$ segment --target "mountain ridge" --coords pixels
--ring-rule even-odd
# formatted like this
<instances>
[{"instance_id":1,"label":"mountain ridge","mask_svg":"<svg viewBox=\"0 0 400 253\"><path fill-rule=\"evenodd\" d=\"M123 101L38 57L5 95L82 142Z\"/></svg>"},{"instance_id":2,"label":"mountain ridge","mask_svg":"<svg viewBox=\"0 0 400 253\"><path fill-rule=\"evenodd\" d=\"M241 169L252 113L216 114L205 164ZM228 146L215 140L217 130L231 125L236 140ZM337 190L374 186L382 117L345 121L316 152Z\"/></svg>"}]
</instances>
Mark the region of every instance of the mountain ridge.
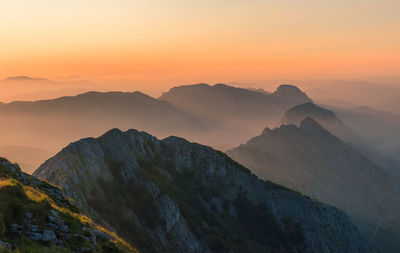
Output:
<instances>
[{"instance_id":1,"label":"mountain ridge","mask_svg":"<svg viewBox=\"0 0 400 253\"><path fill-rule=\"evenodd\" d=\"M76 142L66 147L58 154L44 163L34 174L61 186L66 194L78 200L78 205L120 233L127 241L139 246L139 250L146 252L166 252L169 248L178 253L203 252L266 252L317 252L328 249L344 252L374 252L360 235L344 213L330 206L315 202L295 192L269 182L258 180L248 169L237 163L221 152L200 144L190 142L182 138L173 136L160 140L146 133L135 130L122 131L114 129L97 138L87 138ZM107 215L107 206L100 206L100 201L119 206L113 216ZM128 200L133 196L146 196L142 201L131 207ZM122 211L135 217L129 220L123 220ZM140 241L135 235L139 229L144 233ZM133 230L121 232L124 225L129 225ZM95 190L96 195L92 195L91 190ZM130 186L130 193L125 192ZM119 223L116 217L122 219Z\"/></svg>"},{"instance_id":2,"label":"mountain ridge","mask_svg":"<svg viewBox=\"0 0 400 253\"><path fill-rule=\"evenodd\" d=\"M381 168L356 148L334 135L312 118L307 117L298 124L283 125L274 129L264 129L261 135L252 138L244 144L226 152L232 159L246 166L262 179L267 179L300 192L306 195L344 210L367 237L382 249L396 245L396 238L400 233L400 217L397 211L400 205L399 188L395 182L400 179L399 173ZM384 252L395 252L394 248ZM386 234L394 234L391 238Z\"/></svg>"},{"instance_id":3,"label":"mountain ridge","mask_svg":"<svg viewBox=\"0 0 400 253\"><path fill-rule=\"evenodd\" d=\"M107 252L111 251L120 252L138 252L114 234L95 224L86 216L81 213L66 197L58 188L45 182L23 173L17 165L11 163L4 158L0 158L0 251L5 252L81 252Z\"/></svg>"}]
</instances>

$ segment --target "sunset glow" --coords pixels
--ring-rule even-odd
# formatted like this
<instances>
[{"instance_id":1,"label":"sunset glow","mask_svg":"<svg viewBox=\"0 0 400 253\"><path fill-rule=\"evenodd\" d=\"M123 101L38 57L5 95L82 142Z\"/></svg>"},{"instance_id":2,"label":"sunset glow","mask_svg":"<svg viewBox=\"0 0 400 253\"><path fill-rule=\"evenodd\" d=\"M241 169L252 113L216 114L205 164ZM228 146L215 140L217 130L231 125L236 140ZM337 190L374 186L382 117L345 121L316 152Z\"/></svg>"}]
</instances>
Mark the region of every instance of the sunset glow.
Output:
<instances>
[{"instance_id":1,"label":"sunset glow","mask_svg":"<svg viewBox=\"0 0 400 253\"><path fill-rule=\"evenodd\" d=\"M176 81L244 81L283 77L349 77L395 75L400 74L400 31L399 2L395 0L371 1L352 0L348 1L315 1L311 0L291 1L225 1L177 1L87 0L83 1L17 0L0 1L0 78L16 75L25 75L55 78L73 75L91 79L118 78L131 78L139 81L163 84Z\"/></svg>"}]
</instances>

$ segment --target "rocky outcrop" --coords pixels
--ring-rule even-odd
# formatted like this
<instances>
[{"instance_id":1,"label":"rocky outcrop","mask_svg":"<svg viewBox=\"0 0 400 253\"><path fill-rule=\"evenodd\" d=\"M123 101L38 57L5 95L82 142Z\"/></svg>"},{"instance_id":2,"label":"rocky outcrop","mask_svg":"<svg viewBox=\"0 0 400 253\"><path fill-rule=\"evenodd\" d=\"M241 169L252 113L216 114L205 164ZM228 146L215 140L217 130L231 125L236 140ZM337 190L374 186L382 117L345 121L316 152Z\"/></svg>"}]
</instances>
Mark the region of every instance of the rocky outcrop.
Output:
<instances>
[{"instance_id":1,"label":"rocky outcrop","mask_svg":"<svg viewBox=\"0 0 400 253\"><path fill-rule=\"evenodd\" d=\"M0 235L1 239L0 244L0 252L2 249L15 250L25 252L46 252L49 250L67 252L81 252L83 248L88 252L113 250L117 252L135 252L135 250L118 238L112 236L107 232L100 231L94 223L88 218L78 211L58 188L21 172L19 167L0 157Z\"/></svg>"},{"instance_id":2,"label":"rocky outcrop","mask_svg":"<svg viewBox=\"0 0 400 253\"><path fill-rule=\"evenodd\" d=\"M229 158L224 154L206 146L189 142L177 137L170 137L160 141L149 134L132 130L125 132L115 129L98 138L87 138L71 144L54 157L45 162L34 174L59 186L68 196L75 199L78 206L90 214L98 222L114 230L129 242L137 246L141 252L176 252L180 253L217 252L374 252L352 224L344 213L333 207L314 201L295 192L270 182L260 180L247 169Z\"/></svg>"},{"instance_id":3,"label":"rocky outcrop","mask_svg":"<svg viewBox=\"0 0 400 253\"><path fill-rule=\"evenodd\" d=\"M260 136L252 138L245 144L228 151L227 154L236 161L246 166L261 178L267 179L300 192L306 195L344 210L365 236L376 245L384 245L385 249L390 244L390 250L382 250L382 252L398 252L399 246L395 238L400 236L400 215L398 211L400 206L400 189L397 183L400 179L400 173L395 171L380 167L356 149L329 132L312 118L306 118L300 122L299 126L291 125L283 125L273 130L265 129Z\"/></svg>"}]
</instances>

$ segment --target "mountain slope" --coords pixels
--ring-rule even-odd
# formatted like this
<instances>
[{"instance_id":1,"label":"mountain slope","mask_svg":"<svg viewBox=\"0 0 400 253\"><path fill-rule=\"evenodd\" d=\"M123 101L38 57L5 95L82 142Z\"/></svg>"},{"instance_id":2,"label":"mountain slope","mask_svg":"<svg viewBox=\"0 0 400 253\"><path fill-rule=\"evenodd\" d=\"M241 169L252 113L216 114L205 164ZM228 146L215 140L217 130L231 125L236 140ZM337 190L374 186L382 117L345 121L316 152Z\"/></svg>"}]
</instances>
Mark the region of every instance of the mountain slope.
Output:
<instances>
[{"instance_id":1,"label":"mountain slope","mask_svg":"<svg viewBox=\"0 0 400 253\"><path fill-rule=\"evenodd\" d=\"M223 116L225 117L260 118L265 121L270 117L274 117L274 115L282 115L283 112L295 105L312 101L307 96L296 87L291 85L281 85L274 93L270 94L261 93L257 91L229 86L224 84L217 84L213 86L205 84L192 85L175 87L167 92L163 93L160 99L167 101L180 108L184 108L188 111L199 114L217 117Z\"/></svg>"},{"instance_id":2,"label":"mountain slope","mask_svg":"<svg viewBox=\"0 0 400 253\"><path fill-rule=\"evenodd\" d=\"M373 252L359 234L357 230L348 220L345 214L335 208L311 200L297 193L271 183L259 180L244 167L236 163L223 154L208 147L193 143L177 137L170 137L163 140L159 140L148 134L134 130L125 132L115 129L98 138L87 138L71 144L45 163L34 174L60 186L67 195L77 200L77 204L100 222L116 231L128 241L138 246L141 252L270 252Z\"/></svg>"},{"instance_id":3,"label":"mountain slope","mask_svg":"<svg viewBox=\"0 0 400 253\"><path fill-rule=\"evenodd\" d=\"M252 90L234 87L223 84L217 84L213 86L206 84L191 85L175 87L167 92L163 93L160 99L167 101L179 108L185 108L185 110L209 122L214 122L216 129L212 138L206 139L201 139L202 143L206 143L210 145L221 144L233 147L253 136L263 127L267 125L273 126L277 123L284 112L293 106L311 101L310 98L296 87L291 85L280 85L274 93L267 94ZM214 143L216 139L220 143Z\"/></svg>"},{"instance_id":4,"label":"mountain slope","mask_svg":"<svg viewBox=\"0 0 400 253\"><path fill-rule=\"evenodd\" d=\"M89 92L77 96L31 102L26 101L14 102L6 104L0 102L0 118L7 123L0 126L0 136L3 145L26 146L45 149L55 154L60 149L74 140L89 136L98 135L112 128L128 129L133 127L151 131L158 136L164 137L174 134L180 134L191 137L206 129L205 124L192 115L177 108L165 101L155 99L139 92L128 93L124 92ZM29 158L26 156L12 158L17 162L24 162Z\"/></svg>"},{"instance_id":5,"label":"mountain slope","mask_svg":"<svg viewBox=\"0 0 400 253\"><path fill-rule=\"evenodd\" d=\"M393 133L395 126L390 124L385 116L383 114L380 118L374 117L377 121L374 122L370 117L365 121L365 117L361 116L354 112L349 115L345 115L339 112L339 116L343 116L344 122L333 111L326 109L312 103L306 103L294 107L288 110L284 115L281 121L281 124L293 124L298 126L304 119L308 117L312 118L331 133L338 137L360 152L389 173L396 173L400 168L400 163L394 159L389 157L390 153L382 151L382 147L379 147L377 139L381 139L379 136L391 135L393 141L395 141L398 131ZM365 134L365 129L370 129L369 134ZM351 124L352 128L348 127L347 124ZM363 134L361 139L358 134ZM381 119L385 118L380 121L377 119ZM364 141L364 138L369 141ZM372 138L374 141L370 142Z\"/></svg>"},{"instance_id":6,"label":"mountain slope","mask_svg":"<svg viewBox=\"0 0 400 253\"><path fill-rule=\"evenodd\" d=\"M303 104L298 105L290 109L286 112L281 120L281 124L286 125L292 124L298 126L304 119L308 117L312 118L318 122L322 126L331 132L331 133L340 138L344 141L354 144L360 144L361 142L358 136L337 117L334 112L330 111L312 103L308 102Z\"/></svg>"},{"instance_id":7,"label":"mountain slope","mask_svg":"<svg viewBox=\"0 0 400 253\"><path fill-rule=\"evenodd\" d=\"M77 208L71 204L58 188L21 172L19 167L0 157L0 251L15 250L19 252L108 252L138 252L112 234L94 225L89 218L80 214Z\"/></svg>"},{"instance_id":8,"label":"mountain slope","mask_svg":"<svg viewBox=\"0 0 400 253\"><path fill-rule=\"evenodd\" d=\"M399 173L388 174L386 170L380 168L358 151L326 130L314 120L310 118L305 118L298 127L294 125L283 125L273 130L265 129L262 135L253 138L246 143L226 152L230 157L249 168L260 177L278 183L346 211L352 219L366 235L378 244L394 246L396 242L392 239L400 237L400 215L398 211L400 206L400 190L397 183L400 179ZM394 237L389 238L389 234Z\"/></svg>"}]
</instances>

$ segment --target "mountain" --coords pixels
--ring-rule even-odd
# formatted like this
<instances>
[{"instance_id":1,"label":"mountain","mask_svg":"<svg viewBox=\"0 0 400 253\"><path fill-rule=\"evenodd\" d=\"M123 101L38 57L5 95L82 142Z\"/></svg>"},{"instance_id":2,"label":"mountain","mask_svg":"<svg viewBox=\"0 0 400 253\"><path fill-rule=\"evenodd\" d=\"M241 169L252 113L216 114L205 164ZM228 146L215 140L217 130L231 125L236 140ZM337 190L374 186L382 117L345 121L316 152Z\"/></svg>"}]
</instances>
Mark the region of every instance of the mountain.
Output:
<instances>
[{"instance_id":1,"label":"mountain","mask_svg":"<svg viewBox=\"0 0 400 253\"><path fill-rule=\"evenodd\" d=\"M241 143L255 134L266 121L271 121L275 125L283 111L300 101L309 101L308 97L294 86L282 85L271 96L259 92L236 88L221 84L210 86L202 85L183 87L184 91L194 89L191 99L194 104L173 104L165 100L153 98L140 92L89 92L77 95L46 100L32 101L19 101L8 103L0 103L0 118L7 123L0 126L0 136L3 145L38 148L46 150L54 154L73 140L79 139L88 136L97 136L112 128L119 128L124 130L134 128L148 131L161 138L173 135L183 136L187 139L220 148L231 148ZM39 156L33 160L30 152L4 152L15 161L20 163L26 172L32 172L32 165L38 165ZM208 107L200 105L209 95L212 102L206 103ZM197 105L205 111L200 113L192 109ZM168 94L174 93L182 88L177 87L171 90ZM205 90L198 95L197 103L195 98L197 90ZM51 86L58 86L58 83L51 83ZM49 157L47 155L39 164ZM26 88L33 88L27 84ZM170 96L164 95L163 98Z\"/></svg>"},{"instance_id":2,"label":"mountain","mask_svg":"<svg viewBox=\"0 0 400 253\"><path fill-rule=\"evenodd\" d=\"M282 115L284 111L295 105L311 101L305 94L296 87L291 85L280 85L275 92L269 95L258 91L234 87L223 84L217 84L213 86L206 84L197 84L191 85L175 87L167 92L163 93L160 99L167 101L180 108L186 108L187 111L218 117L222 115L223 117L260 118L264 120L277 114ZM273 110L279 110L278 112Z\"/></svg>"},{"instance_id":3,"label":"mountain","mask_svg":"<svg viewBox=\"0 0 400 253\"><path fill-rule=\"evenodd\" d=\"M134 128L150 130L161 137L179 133L190 137L207 128L204 123L191 114L177 108L165 101L156 99L139 92L104 92L89 92L80 95L49 100L44 100L32 102L23 101L8 103L0 103L0 118L7 123L0 126L0 136L3 145L26 146L48 150L55 153L73 140L87 136L98 135L112 128L118 127L122 129ZM25 161L29 158L23 154L12 159L20 162Z\"/></svg>"},{"instance_id":4,"label":"mountain","mask_svg":"<svg viewBox=\"0 0 400 253\"><path fill-rule=\"evenodd\" d=\"M7 78L6 77L5 81L41 81L46 80L48 79L41 78L37 78L26 76L12 76Z\"/></svg>"},{"instance_id":5,"label":"mountain","mask_svg":"<svg viewBox=\"0 0 400 253\"><path fill-rule=\"evenodd\" d=\"M299 125L301 121L308 117L312 118L331 133L340 138L349 144L382 168L386 170L400 170L400 162L395 159L397 157L384 149L385 145L380 145L378 140L382 138L381 136L391 136L393 141L398 140L398 132L396 126L400 128L400 120L398 125L393 124L393 119L382 113L377 112L373 113L369 110L369 116L365 116L360 113L366 109L361 108L345 111L335 110L335 112L324 108L312 103L305 103L292 108L285 113L280 124L290 124ZM396 145L389 150L396 154ZM349 123L352 127L347 127ZM363 134L360 138L358 134ZM340 120L343 116L344 121ZM336 113L342 117L338 117Z\"/></svg>"},{"instance_id":6,"label":"mountain","mask_svg":"<svg viewBox=\"0 0 400 253\"><path fill-rule=\"evenodd\" d=\"M95 224L86 216L80 213L78 209L73 205L69 201L58 188L21 172L20 168L16 165L11 163L4 158L0 158L0 252L7 252L109 252L138 252L114 234Z\"/></svg>"},{"instance_id":7,"label":"mountain","mask_svg":"<svg viewBox=\"0 0 400 253\"><path fill-rule=\"evenodd\" d=\"M334 112L323 108L311 102L301 104L293 107L286 112L281 120L281 124L285 125L292 124L298 126L304 119L308 117L312 118L318 122L322 126L336 136L340 138L344 141L354 144L361 144L362 141L360 139L349 127L345 125L343 121L336 116Z\"/></svg>"},{"instance_id":8,"label":"mountain","mask_svg":"<svg viewBox=\"0 0 400 253\"><path fill-rule=\"evenodd\" d=\"M283 125L272 130L266 128L261 135L251 139L245 144L226 152L233 159L249 168L258 176L263 179L267 179L316 199L344 210L367 237L384 252L399 252L400 248L398 241L400 234L400 188L398 184L400 177L400 171L381 168L355 148L329 132L312 118L306 118L297 125ZM326 113L323 109L322 116Z\"/></svg>"},{"instance_id":9,"label":"mountain","mask_svg":"<svg viewBox=\"0 0 400 253\"><path fill-rule=\"evenodd\" d=\"M209 147L189 142L182 138L172 137L160 140L146 133L133 130L122 132L116 128L98 138L86 138L71 144L40 166L34 175L60 186L68 196L77 200L77 205L93 217L95 221L112 229L133 245L137 245L140 252L175 252L179 253L206 252L374 252L341 210L315 201L271 182L260 180L247 169L229 158L224 154Z\"/></svg>"},{"instance_id":10,"label":"mountain","mask_svg":"<svg viewBox=\"0 0 400 253\"><path fill-rule=\"evenodd\" d=\"M220 145L235 146L253 136L262 128L267 125L274 126L279 120L286 110L296 105L311 102L311 99L304 93L296 87L291 85L282 85L278 87L276 91L270 94L263 92L229 86L224 84L217 84L213 86L206 84L191 85L175 87L162 94L160 99L167 101L179 108L185 108L185 110L209 122L215 122L217 131L215 135L220 140L219 143L214 143L210 140L202 141L211 145L219 144Z\"/></svg>"}]
</instances>

